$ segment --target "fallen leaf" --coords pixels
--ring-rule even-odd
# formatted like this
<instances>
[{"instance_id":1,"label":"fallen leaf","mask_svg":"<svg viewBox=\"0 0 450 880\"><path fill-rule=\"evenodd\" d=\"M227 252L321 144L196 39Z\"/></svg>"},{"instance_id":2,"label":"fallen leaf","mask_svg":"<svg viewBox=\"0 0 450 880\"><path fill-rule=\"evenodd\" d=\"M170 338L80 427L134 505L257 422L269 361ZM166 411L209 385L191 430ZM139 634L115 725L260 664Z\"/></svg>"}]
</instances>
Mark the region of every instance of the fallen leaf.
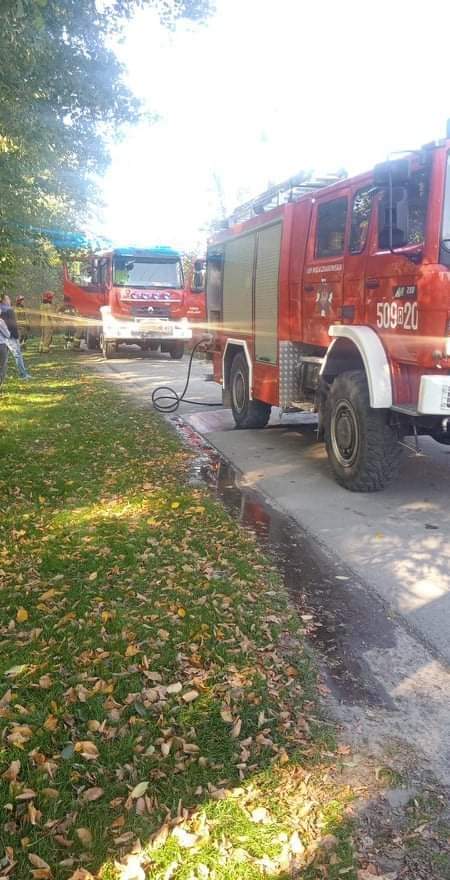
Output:
<instances>
[{"instance_id":1,"label":"fallen leaf","mask_svg":"<svg viewBox=\"0 0 450 880\"><path fill-rule=\"evenodd\" d=\"M11 762L11 763L7 769L2 775L2 778L10 782L15 782L20 772L21 766L21 762L18 760L16 760Z\"/></svg>"},{"instance_id":2,"label":"fallen leaf","mask_svg":"<svg viewBox=\"0 0 450 880\"><path fill-rule=\"evenodd\" d=\"M257 823L267 823L270 819L269 813L265 807L259 807L254 809L251 813L250 817L252 822Z\"/></svg>"},{"instance_id":3,"label":"fallen leaf","mask_svg":"<svg viewBox=\"0 0 450 880\"><path fill-rule=\"evenodd\" d=\"M80 841L85 848L90 848L92 845L92 835L89 829L82 827L77 828L75 832Z\"/></svg>"},{"instance_id":4,"label":"fallen leaf","mask_svg":"<svg viewBox=\"0 0 450 880\"><path fill-rule=\"evenodd\" d=\"M179 508L180 504L179 500L174 502L172 502L171 507L172 509L176 509Z\"/></svg>"},{"instance_id":5,"label":"fallen leaf","mask_svg":"<svg viewBox=\"0 0 450 880\"><path fill-rule=\"evenodd\" d=\"M187 617L186 616L186 612L185 608L181 607L179 607L177 611L178 616L181 618Z\"/></svg>"},{"instance_id":6,"label":"fallen leaf","mask_svg":"<svg viewBox=\"0 0 450 880\"><path fill-rule=\"evenodd\" d=\"M70 759L73 755L75 750L73 745L74 744L70 743L66 746L65 746L61 753L61 757L65 760L66 760Z\"/></svg>"},{"instance_id":7,"label":"fallen leaf","mask_svg":"<svg viewBox=\"0 0 450 880\"><path fill-rule=\"evenodd\" d=\"M53 682L50 676L50 675L47 674L42 676L39 679L39 686L43 689L48 689L52 686Z\"/></svg>"},{"instance_id":8,"label":"fallen leaf","mask_svg":"<svg viewBox=\"0 0 450 880\"><path fill-rule=\"evenodd\" d=\"M20 623L22 623L28 620L29 615L27 610L21 606L20 606L18 610L17 609L16 620Z\"/></svg>"},{"instance_id":9,"label":"fallen leaf","mask_svg":"<svg viewBox=\"0 0 450 880\"><path fill-rule=\"evenodd\" d=\"M77 868L73 874L67 880L94 880L93 875L87 870L83 868Z\"/></svg>"},{"instance_id":10,"label":"fallen leaf","mask_svg":"<svg viewBox=\"0 0 450 880\"><path fill-rule=\"evenodd\" d=\"M85 790L82 795L82 801L92 802L98 800L104 794L104 790L99 787L92 787Z\"/></svg>"},{"instance_id":11,"label":"fallen leaf","mask_svg":"<svg viewBox=\"0 0 450 880\"><path fill-rule=\"evenodd\" d=\"M60 591L57 590L53 588L51 588L39 596L40 601L47 601L51 599L60 594Z\"/></svg>"},{"instance_id":12,"label":"fallen leaf","mask_svg":"<svg viewBox=\"0 0 450 880\"><path fill-rule=\"evenodd\" d=\"M167 687L167 693L172 695L180 693L182 689L182 684L179 682L175 682L168 686Z\"/></svg>"},{"instance_id":13,"label":"fallen leaf","mask_svg":"<svg viewBox=\"0 0 450 880\"><path fill-rule=\"evenodd\" d=\"M88 580L91 582L92 582L97 579L98 575L98 572L94 571L88 576Z\"/></svg>"},{"instance_id":14,"label":"fallen leaf","mask_svg":"<svg viewBox=\"0 0 450 880\"><path fill-rule=\"evenodd\" d=\"M80 741L75 743L74 750L87 760L96 760L99 756L99 752L95 744L88 740L86 741Z\"/></svg>"},{"instance_id":15,"label":"fallen leaf","mask_svg":"<svg viewBox=\"0 0 450 880\"><path fill-rule=\"evenodd\" d=\"M37 796L35 791L31 789L26 789L16 796L16 800L22 801L29 800L30 800Z\"/></svg>"},{"instance_id":16,"label":"fallen leaf","mask_svg":"<svg viewBox=\"0 0 450 880\"><path fill-rule=\"evenodd\" d=\"M232 724L234 719L232 714L229 708L227 707L222 707L220 714L222 719L225 723L229 723Z\"/></svg>"},{"instance_id":17,"label":"fallen leaf","mask_svg":"<svg viewBox=\"0 0 450 880\"><path fill-rule=\"evenodd\" d=\"M18 746L20 748L32 737L33 733L32 729L26 725L21 725L15 724L11 733L7 735L7 740L10 744Z\"/></svg>"},{"instance_id":18,"label":"fallen leaf","mask_svg":"<svg viewBox=\"0 0 450 880\"><path fill-rule=\"evenodd\" d=\"M114 865L117 873L117 880L146 880L146 874L142 866L142 853L137 853L131 854L125 857L125 864L115 861Z\"/></svg>"},{"instance_id":19,"label":"fallen leaf","mask_svg":"<svg viewBox=\"0 0 450 880\"><path fill-rule=\"evenodd\" d=\"M239 737L241 730L242 725L242 721L239 717L234 721L233 726L231 732L231 737L234 739Z\"/></svg>"},{"instance_id":20,"label":"fallen leaf","mask_svg":"<svg viewBox=\"0 0 450 880\"><path fill-rule=\"evenodd\" d=\"M32 872L34 877L38 878L38 880L46 880L46 878L51 878L52 874L50 867L47 862L46 862L35 853L30 853L28 856L29 861L33 867L38 869L44 872L44 873L38 875L34 872Z\"/></svg>"},{"instance_id":21,"label":"fallen leaf","mask_svg":"<svg viewBox=\"0 0 450 880\"><path fill-rule=\"evenodd\" d=\"M172 835L176 840L179 845L184 848L192 848L199 841L199 835L188 832L180 826L176 826L172 831Z\"/></svg>"},{"instance_id":22,"label":"fallen leaf","mask_svg":"<svg viewBox=\"0 0 450 880\"><path fill-rule=\"evenodd\" d=\"M11 678L15 678L27 670L28 666L27 664L21 664L12 667L8 670L4 672L4 675Z\"/></svg>"},{"instance_id":23,"label":"fallen leaf","mask_svg":"<svg viewBox=\"0 0 450 880\"><path fill-rule=\"evenodd\" d=\"M193 702L199 695L198 691L192 690L183 694L182 697L183 701L187 703Z\"/></svg>"},{"instance_id":24,"label":"fallen leaf","mask_svg":"<svg viewBox=\"0 0 450 880\"><path fill-rule=\"evenodd\" d=\"M132 799L137 799L143 796L147 790L149 783L148 781L144 781L137 784L132 791L130 795Z\"/></svg>"},{"instance_id":25,"label":"fallen leaf","mask_svg":"<svg viewBox=\"0 0 450 880\"><path fill-rule=\"evenodd\" d=\"M48 731L53 731L57 729L59 723L57 718L54 715L50 714L47 718L43 725L44 729Z\"/></svg>"}]
</instances>

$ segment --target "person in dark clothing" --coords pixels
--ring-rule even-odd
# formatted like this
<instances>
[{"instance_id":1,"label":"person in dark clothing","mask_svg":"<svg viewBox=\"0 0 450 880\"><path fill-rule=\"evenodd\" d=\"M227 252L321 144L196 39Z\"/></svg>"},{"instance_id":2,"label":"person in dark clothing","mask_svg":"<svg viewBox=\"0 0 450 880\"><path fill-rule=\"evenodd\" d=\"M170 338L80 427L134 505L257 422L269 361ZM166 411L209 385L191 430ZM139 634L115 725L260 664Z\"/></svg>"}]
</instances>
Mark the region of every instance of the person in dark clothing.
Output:
<instances>
[{"instance_id":1,"label":"person in dark clothing","mask_svg":"<svg viewBox=\"0 0 450 880\"><path fill-rule=\"evenodd\" d=\"M24 363L19 338L19 330L14 310L11 305L11 300L7 294L3 294L0 298L0 316L4 321L9 331L10 335L6 342L9 351L13 354L20 377L24 379L32 378L28 373Z\"/></svg>"}]
</instances>

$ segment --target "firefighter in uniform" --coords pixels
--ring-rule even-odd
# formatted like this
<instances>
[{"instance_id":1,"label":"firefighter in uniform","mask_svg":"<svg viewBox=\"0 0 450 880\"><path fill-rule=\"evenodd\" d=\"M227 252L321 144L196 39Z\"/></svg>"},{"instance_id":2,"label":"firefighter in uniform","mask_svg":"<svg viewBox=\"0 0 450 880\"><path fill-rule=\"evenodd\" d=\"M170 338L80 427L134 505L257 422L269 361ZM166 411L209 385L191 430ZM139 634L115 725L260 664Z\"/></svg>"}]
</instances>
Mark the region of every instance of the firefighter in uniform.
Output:
<instances>
[{"instance_id":1,"label":"firefighter in uniform","mask_svg":"<svg viewBox=\"0 0 450 880\"><path fill-rule=\"evenodd\" d=\"M23 295L16 296L15 304L16 318L19 330L19 341L22 349L24 349L27 341L31 336L31 324L29 316L25 306L25 299Z\"/></svg>"},{"instance_id":2,"label":"firefighter in uniform","mask_svg":"<svg viewBox=\"0 0 450 880\"><path fill-rule=\"evenodd\" d=\"M65 349L70 349L74 347L75 328L74 324L71 323L70 318L75 315L75 310L69 302L67 300L59 310L60 314L64 316L62 319L64 334L64 345Z\"/></svg>"},{"instance_id":3,"label":"firefighter in uniform","mask_svg":"<svg viewBox=\"0 0 450 880\"><path fill-rule=\"evenodd\" d=\"M52 317L54 293L50 291L45 291L42 296L42 301L40 306L41 330L41 337L39 347L39 352L49 352L52 341L53 329L53 317Z\"/></svg>"}]
</instances>

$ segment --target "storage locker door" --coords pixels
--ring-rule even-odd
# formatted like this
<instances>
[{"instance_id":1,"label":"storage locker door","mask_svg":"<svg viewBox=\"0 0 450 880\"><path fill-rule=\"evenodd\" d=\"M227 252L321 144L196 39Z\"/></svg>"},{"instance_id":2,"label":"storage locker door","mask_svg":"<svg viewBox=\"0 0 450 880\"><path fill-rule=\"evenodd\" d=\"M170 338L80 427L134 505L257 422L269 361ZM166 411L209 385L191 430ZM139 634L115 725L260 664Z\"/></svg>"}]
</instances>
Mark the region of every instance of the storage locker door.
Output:
<instances>
[{"instance_id":1,"label":"storage locker door","mask_svg":"<svg viewBox=\"0 0 450 880\"><path fill-rule=\"evenodd\" d=\"M262 229L258 234L257 257L255 283L255 356L257 361L273 364L277 364L278 338L278 289L281 234L282 227L280 223Z\"/></svg>"},{"instance_id":2,"label":"storage locker door","mask_svg":"<svg viewBox=\"0 0 450 880\"><path fill-rule=\"evenodd\" d=\"M223 322L225 332L231 336L252 333L252 287L255 241L255 233L229 241L225 247L225 254L223 284Z\"/></svg>"}]
</instances>

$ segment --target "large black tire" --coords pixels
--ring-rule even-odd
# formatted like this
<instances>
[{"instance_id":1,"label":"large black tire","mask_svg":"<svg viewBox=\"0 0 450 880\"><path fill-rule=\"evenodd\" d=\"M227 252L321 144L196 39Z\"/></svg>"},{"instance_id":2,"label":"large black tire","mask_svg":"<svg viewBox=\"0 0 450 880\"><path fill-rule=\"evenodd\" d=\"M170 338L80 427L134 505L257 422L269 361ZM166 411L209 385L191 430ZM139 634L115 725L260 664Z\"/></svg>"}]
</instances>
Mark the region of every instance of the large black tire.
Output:
<instances>
[{"instance_id":1,"label":"large black tire","mask_svg":"<svg viewBox=\"0 0 450 880\"><path fill-rule=\"evenodd\" d=\"M97 334L89 330L88 329L86 337L87 346L89 351L97 350L99 347L99 338Z\"/></svg>"},{"instance_id":2,"label":"large black tire","mask_svg":"<svg viewBox=\"0 0 450 880\"><path fill-rule=\"evenodd\" d=\"M237 428L245 429L262 428L266 426L269 420L271 412L271 405L255 399L250 399L249 375L247 361L242 353L239 353L234 356L231 366L230 380L231 402L231 406L233 415Z\"/></svg>"},{"instance_id":3,"label":"large black tire","mask_svg":"<svg viewBox=\"0 0 450 880\"><path fill-rule=\"evenodd\" d=\"M184 354L184 341L177 341L170 344L169 352L172 359L181 359Z\"/></svg>"},{"instance_id":4,"label":"large black tire","mask_svg":"<svg viewBox=\"0 0 450 880\"><path fill-rule=\"evenodd\" d=\"M348 371L337 376L332 385L327 399L325 417L325 440L328 457L337 482L348 490L358 492L368 492L382 490L396 475L399 466L402 450L397 434L388 423L388 410L371 408L366 377L362 371Z\"/></svg>"},{"instance_id":5,"label":"large black tire","mask_svg":"<svg viewBox=\"0 0 450 880\"><path fill-rule=\"evenodd\" d=\"M118 347L116 343L114 342L105 341L103 337L101 339L101 347L103 355L105 359L111 359L117 351Z\"/></svg>"}]
</instances>

